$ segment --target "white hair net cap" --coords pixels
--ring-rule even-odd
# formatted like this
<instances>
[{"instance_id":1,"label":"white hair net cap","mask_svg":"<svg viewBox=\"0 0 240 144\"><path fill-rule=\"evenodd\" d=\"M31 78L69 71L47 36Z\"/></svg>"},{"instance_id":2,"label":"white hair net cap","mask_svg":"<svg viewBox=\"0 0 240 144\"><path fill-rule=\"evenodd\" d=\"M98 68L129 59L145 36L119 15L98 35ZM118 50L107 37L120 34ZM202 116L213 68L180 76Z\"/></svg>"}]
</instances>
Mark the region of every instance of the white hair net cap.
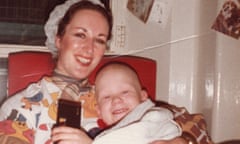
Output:
<instances>
[{"instance_id":1,"label":"white hair net cap","mask_svg":"<svg viewBox=\"0 0 240 144\"><path fill-rule=\"evenodd\" d=\"M56 55L58 50L55 45L55 38L57 33L58 25L58 24L60 20L65 14L69 7L75 3L84 0L67 0L66 2L60 5L56 6L52 12L51 12L49 17L44 27L44 30L47 37L45 44L48 48L53 54L55 57ZM103 4L98 0L88 0L86 1L90 1L95 4L98 4L104 8L105 8Z\"/></svg>"}]
</instances>

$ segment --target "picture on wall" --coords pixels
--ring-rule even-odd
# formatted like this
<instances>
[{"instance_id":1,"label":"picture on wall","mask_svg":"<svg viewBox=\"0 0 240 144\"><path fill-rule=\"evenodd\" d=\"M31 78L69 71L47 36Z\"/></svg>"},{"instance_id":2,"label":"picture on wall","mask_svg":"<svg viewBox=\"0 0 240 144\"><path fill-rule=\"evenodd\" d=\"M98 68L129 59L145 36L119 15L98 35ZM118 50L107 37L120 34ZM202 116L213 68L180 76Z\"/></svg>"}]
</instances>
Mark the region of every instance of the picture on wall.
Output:
<instances>
[{"instance_id":1,"label":"picture on wall","mask_svg":"<svg viewBox=\"0 0 240 144\"><path fill-rule=\"evenodd\" d=\"M234 38L237 39L239 39L240 35L240 0L228 0L224 2L223 6L218 15L213 25L212 24L212 29L213 29L224 34Z\"/></svg>"},{"instance_id":2,"label":"picture on wall","mask_svg":"<svg viewBox=\"0 0 240 144\"><path fill-rule=\"evenodd\" d=\"M154 0L128 0L127 7L130 12L144 22L146 22L149 16L149 14L151 10Z\"/></svg>"}]
</instances>

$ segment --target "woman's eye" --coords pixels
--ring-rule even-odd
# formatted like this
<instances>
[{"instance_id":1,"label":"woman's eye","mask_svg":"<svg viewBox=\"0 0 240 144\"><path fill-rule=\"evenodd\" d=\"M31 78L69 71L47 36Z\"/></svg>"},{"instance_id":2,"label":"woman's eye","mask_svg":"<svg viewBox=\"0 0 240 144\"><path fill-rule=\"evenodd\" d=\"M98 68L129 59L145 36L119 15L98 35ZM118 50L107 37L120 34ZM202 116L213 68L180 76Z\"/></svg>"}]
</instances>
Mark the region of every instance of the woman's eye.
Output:
<instances>
[{"instance_id":1,"label":"woman's eye","mask_svg":"<svg viewBox=\"0 0 240 144\"><path fill-rule=\"evenodd\" d=\"M100 39L96 39L96 42L100 44L105 45L107 43L106 40Z\"/></svg>"},{"instance_id":2,"label":"woman's eye","mask_svg":"<svg viewBox=\"0 0 240 144\"><path fill-rule=\"evenodd\" d=\"M75 36L83 39L87 37L86 36L84 33L76 33Z\"/></svg>"}]
</instances>

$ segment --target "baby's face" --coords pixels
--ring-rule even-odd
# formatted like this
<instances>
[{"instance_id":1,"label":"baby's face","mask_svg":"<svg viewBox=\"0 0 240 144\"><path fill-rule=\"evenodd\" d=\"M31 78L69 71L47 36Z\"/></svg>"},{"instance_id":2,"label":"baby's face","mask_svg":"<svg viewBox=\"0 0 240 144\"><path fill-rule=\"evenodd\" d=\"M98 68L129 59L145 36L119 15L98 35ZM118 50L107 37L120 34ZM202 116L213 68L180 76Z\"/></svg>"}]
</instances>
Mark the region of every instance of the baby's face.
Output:
<instances>
[{"instance_id":1,"label":"baby's face","mask_svg":"<svg viewBox=\"0 0 240 144\"><path fill-rule=\"evenodd\" d=\"M127 71L127 72L120 69L108 69L99 75L95 82L96 86L96 93L98 106L98 110L100 118L102 118L104 122L108 125L114 124L126 115L131 111L139 104L148 97L145 91L141 90L141 87L135 76Z\"/></svg>"}]
</instances>

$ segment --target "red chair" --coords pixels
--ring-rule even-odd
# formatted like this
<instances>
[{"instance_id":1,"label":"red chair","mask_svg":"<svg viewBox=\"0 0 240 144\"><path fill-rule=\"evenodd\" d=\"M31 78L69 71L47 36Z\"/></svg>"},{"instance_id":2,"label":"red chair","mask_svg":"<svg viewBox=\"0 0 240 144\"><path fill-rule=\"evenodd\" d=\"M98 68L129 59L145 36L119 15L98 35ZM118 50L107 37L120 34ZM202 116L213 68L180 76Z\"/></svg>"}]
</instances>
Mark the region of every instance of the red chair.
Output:
<instances>
[{"instance_id":1,"label":"red chair","mask_svg":"<svg viewBox=\"0 0 240 144\"><path fill-rule=\"evenodd\" d=\"M55 65L55 61L52 57L51 53L45 52L40 52L24 51L20 52L10 53L8 59L8 93L9 96L14 94L19 91L25 88L30 83L38 81L42 76L47 75L51 75ZM179 108L173 105L170 105L161 101L157 101L157 105L168 108L170 110L175 114L175 118L183 129L184 134L188 135L181 135L186 139L191 141L189 143L200 141L198 144L213 144L210 137L207 133L207 128L206 123L202 115L196 114L191 114L187 112L185 108ZM122 56L110 55L112 56L105 56L95 70L89 77L91 84L94 80L95 74L98 69L105 63L109 61L118 61L125 62L135 68L138 74L143 85L147 89L150 96L154 101L156 96L155 94L156 88L156 61L146 58L134 56L130 56L126 55ZM175 113L179 111L183 112L184 109L184 113L180 115ZM204 132L206 135L202 137L200 131ZM211 140L206 143L206 139ZM195 132L200 135L195 135Z\"/></svg>"},{"instance_id":2,"label":"red chair","mask_svg":"<svg viewBox=\"0 0 240 144\"><path fill-rule=\"evenodd\" d=\"M37 81L41 79L45 75L51 75L55 65L55 62L53 58L51 53L47 52L22 51L24 52L20 52L10 53L8 57L8 95L10 96L23 89L29 84ZM156 61L146 58L126 55L122 56L112 55L110 56L105 56L95 70L89 77L90 82L93 83L96 71L105 63L109 61L118 61L125 62L135 68L139 75L141 81L144 86L148 91L151 98L155 100L156 86Z\"/></svg>"}]
</instances>

